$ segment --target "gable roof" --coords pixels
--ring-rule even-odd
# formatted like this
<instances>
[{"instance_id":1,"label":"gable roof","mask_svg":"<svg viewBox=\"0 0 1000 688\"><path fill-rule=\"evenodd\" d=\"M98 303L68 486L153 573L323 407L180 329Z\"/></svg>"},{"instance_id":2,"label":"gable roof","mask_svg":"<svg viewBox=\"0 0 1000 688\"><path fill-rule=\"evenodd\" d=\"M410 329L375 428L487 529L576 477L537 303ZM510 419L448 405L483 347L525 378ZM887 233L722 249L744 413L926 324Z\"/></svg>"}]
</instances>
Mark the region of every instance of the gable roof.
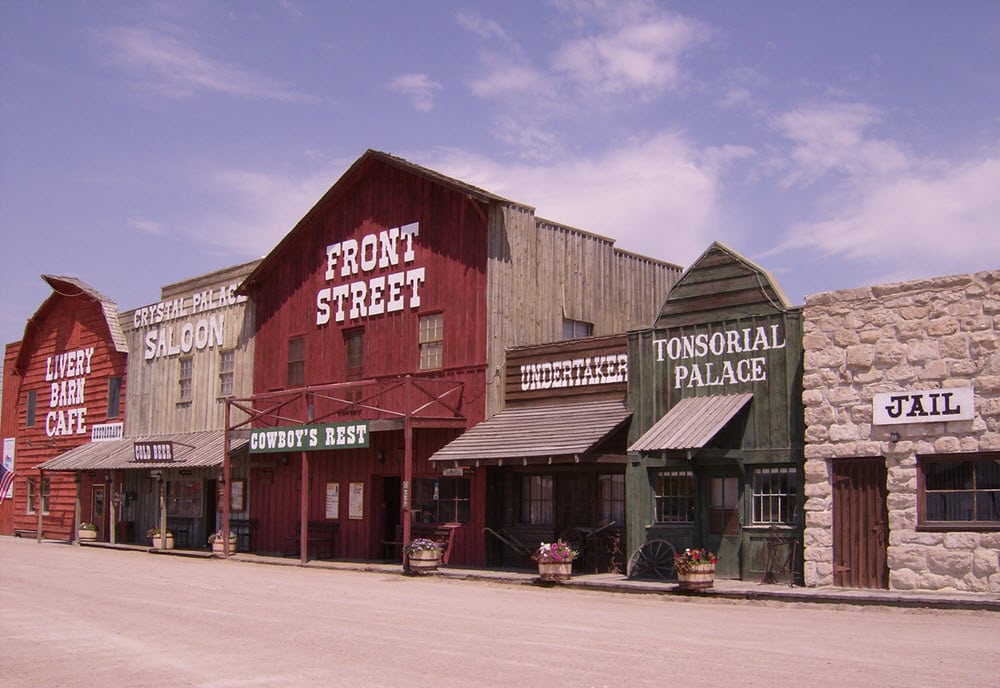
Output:
<instances>
[{"instance_id":1,"label":"gable roof","mask_svg":"<svg viewBox=\"0 0 1000 688\"><path fill-rule=\"evenodd\" d=\"M794 310L784 292L768 271L721 243L716 241L684 272L670 290L658 317L656 327L669 327L785 312Z\"/></svg>"},{"instance_id":2,"label":"gable roof","mask_svg":"<svg viewBox=\"0 0 1000 688\"><path fill-rule=\"evenodd\" d=\"M356 177L373 164L380 163L395 167L413 175L453 189L472 199L486 203L495 202L521 207L534 212L533 207L518 203L494 194L480 188L384 152L369 149L360 156L269 253L262 259L260 263L243 281L237 289L238 293L246 294L248 289L261 280L262 275L268 272L272 266L296 240L301 232L306 231L311 218L335 198L346 191L351 185Z\"/></svg>"},{"instance_id":3,"label":"gable roof","mask_svg":"<svg viewBox=\"0 0 1000 688\"><path fill-rule=\"evenodd\" d=\"M15 363L15 370L20 371L24 370L30 347L25 345L32 339L29 330L49 302L57 295L68 297L82 296L95 302L101 307L108 332L114 350L124 354L128 354L128 346L120 324L118 307L116 303L92 287L77 278L69 276L46 275L42 274L42 279L52 288L55 293L49 296L27 322L19 351Z\"/></svg>"}]
</instances>

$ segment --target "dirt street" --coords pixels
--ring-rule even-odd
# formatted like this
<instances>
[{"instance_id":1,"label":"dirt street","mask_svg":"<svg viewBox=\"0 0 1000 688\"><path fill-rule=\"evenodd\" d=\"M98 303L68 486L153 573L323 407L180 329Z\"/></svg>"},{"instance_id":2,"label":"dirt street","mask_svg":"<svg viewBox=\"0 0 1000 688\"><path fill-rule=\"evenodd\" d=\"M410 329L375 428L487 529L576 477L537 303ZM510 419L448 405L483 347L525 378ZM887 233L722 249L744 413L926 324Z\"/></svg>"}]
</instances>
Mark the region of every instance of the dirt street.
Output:
<instances>
[{"instance_id":1,"label":"dirt street","mask_svg":"<svg viewBox=\"0 0 1000 688\"><path fill-rule=\"evenodd\" d=\"M250 686L397 686L446 688L456 686L750 686L841 687L997 686L1000 661L1000 617L994 612L942 611L687 599L384 574L276 566L77 547L0 536L0 684L5 688L95 686L232 688Z\"/></svg>"}]
</instances>

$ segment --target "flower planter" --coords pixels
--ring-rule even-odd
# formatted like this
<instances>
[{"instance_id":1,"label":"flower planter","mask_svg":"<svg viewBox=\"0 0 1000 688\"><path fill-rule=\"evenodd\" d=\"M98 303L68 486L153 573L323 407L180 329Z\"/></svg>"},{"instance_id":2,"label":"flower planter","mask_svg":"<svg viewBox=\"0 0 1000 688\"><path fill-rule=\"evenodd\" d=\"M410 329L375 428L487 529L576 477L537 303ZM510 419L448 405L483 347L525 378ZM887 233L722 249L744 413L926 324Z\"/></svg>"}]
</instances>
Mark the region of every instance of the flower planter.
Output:
<instances>
[{"instance_id":1,"label":"flower planter","mask_svg":"<svg viewBox=\"0 0 1000 688\"><path fill-rule=\"evenodd\" d=\"M440 565L442 557L442 553L440 549L416 551L408 554L408 570L413 573L424 573L436 570Z\"/></svg>"},{"instance_id":2,"label":"flower planter","mask_svg":"<svg viewBox=\"0 0 1000 688\"><path fill-rule=\"evenodd\" d=\"M715 569L715 564L692 564L687 572L677 572L679 587L682 590L701 590L710 588L714 585Z\"/></svg>"},{"instance_id":3,"label":"flower planter","mask_svg":"<svg viewBox=\"0 0 1000 688\"><path fill-rule=\"evenodd\" d=\"M152 547L155 549L161 549L161 536L156 535L151 536ZM174 537L172 533L171 533L166 536L165 549L174 549Z\"/></svg>"},{"instance_id":4,"label":"flower planter","mask_svg":"<svg viewBox=\"0 0 1000 688\"><path fill-rule=\"evenodd\" d=\"M214 539L211 545L213 554L224 555L225 553L224 540L220 539ZM234 554L237 550L237 540L235 536L229 538L228 554Z\"/></svg>"},{"instance_id":5,"label":"flower planter","mask_svg":"<svg viewBox=\"0 0 1000 688\"><path fill-rule=\"evenodd\" d=\"M97 531L88 529L78 529L78 541L83 542L91 542L97 540Z\"/></svg>"},{"instance_id":6,"label":"flower planter","mask_svg":"<svg viewBox=\"0 0 1000 688\"><path fill-rule=\"evenodd\" d=\"M538 561L538 569L540 581L550 582L570 580L572 572L572 561L566 562L552 562Z\"/></svg>"}]
</instances>

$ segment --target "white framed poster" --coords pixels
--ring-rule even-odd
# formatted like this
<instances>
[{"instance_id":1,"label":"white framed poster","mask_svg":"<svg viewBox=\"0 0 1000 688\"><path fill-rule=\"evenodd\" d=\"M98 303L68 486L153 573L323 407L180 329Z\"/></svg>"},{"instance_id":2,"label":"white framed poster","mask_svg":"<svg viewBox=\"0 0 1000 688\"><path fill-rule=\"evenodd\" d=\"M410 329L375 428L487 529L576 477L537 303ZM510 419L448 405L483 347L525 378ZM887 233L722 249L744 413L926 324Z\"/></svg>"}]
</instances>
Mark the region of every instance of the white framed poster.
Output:
<instances>
[{"instance_id":1,"label":"white framed poster","mask_svg":"<svg viewBox=\"0 0 1000 688\"><path fill-rule=\"evenodd\" d=\"M0 499L7 499L12 497L13 491L13 474L16 438L3 438L2 465L4 469L2 473L5 479L6 486L4 489L5 494L0 495Z\"/></svg>"},{"instance_id":2,"label":"white framed poster","mask_svg":"<svg viewBox=\"0 0 1000 688\"><path fill-rule=\"evenodd\" d=\"M327 482L326 487L326 508L325 515L326 519L339 519L339 482Z\"/></svg>"},{"instance_id":3,"label":"white framed poster","mask_svg":"<svg viewBox=\"0 0 1000 688\"><path fill-rule=\"evenodd\" d=\"M349 486L349 518L353 520L361 520L363 517L363 509L364 483L358 482L352 482Z\"/></svg>"}]
</instances>

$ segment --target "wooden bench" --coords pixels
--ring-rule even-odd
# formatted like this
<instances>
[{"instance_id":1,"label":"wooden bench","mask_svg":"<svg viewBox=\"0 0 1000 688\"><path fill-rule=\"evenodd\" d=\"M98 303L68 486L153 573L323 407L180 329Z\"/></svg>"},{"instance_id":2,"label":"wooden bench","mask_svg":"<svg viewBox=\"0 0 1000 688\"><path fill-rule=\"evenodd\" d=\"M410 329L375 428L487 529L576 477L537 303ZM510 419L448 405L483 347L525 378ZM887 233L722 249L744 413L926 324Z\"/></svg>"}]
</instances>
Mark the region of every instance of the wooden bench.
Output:
<instances>
[{"instance_id":1,"label":"wooden bench","mask_svg":"<svg viewBox=\"0 0 1000 688\"><path fill-rule=\"evenodd\" d=\"M19 528L21 529L15 528L14 531L14 537L26 537L37 538L38 532L36 528L29 529ZM43 532L43 538L44 536L44 530Z\"/></svg>"},{"instance_id":2,"label":"wooden bench","mask_svg":"<svg viewBox=\"0 0 1000 688\"><path fill-rule=\"evenodd\" d=\"M256 519L230 519L230 532L236 534L237 538L237 550L243 552L251 552L252 540L253 533L256 526Z\"/></svg>"},{"instance_id":3,"label":"wooden bench","mask_svg":"<svg viewBox=\"0 0 1000 688\"><path fill-rule=\"evenodd\" d=\"M333 558L335 547L335 537L339 527L339 521L308 521L307 526L307 559L309 551L315 551L316 557L321 559L320 554L326 554L327 558ZM297 523L295 529L295 535L287 537L289 547L285 554L292 555L300 554L300 536L301 524Z\"/></svg>"}]
</instances>

